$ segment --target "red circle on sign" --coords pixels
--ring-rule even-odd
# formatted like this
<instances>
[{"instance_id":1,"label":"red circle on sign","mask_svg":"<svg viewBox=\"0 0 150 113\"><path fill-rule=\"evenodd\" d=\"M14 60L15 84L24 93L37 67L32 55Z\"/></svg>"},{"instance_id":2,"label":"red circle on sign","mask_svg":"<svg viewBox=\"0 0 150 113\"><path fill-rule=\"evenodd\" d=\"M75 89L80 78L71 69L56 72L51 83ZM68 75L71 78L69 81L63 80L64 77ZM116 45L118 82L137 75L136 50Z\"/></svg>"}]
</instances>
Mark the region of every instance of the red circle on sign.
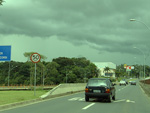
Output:
<instances>
[{"instance_id":1,"label":"red circle on sign","mask_svg":"<svg viewBox=\"0 0 150 113\"><path fill-rule=\"evenodd\" d=\"M41 58L40 54L36 53L34 53L30 56L30 60L34 63L38 63L39 62Z\"/></svg>"}]
</instances>

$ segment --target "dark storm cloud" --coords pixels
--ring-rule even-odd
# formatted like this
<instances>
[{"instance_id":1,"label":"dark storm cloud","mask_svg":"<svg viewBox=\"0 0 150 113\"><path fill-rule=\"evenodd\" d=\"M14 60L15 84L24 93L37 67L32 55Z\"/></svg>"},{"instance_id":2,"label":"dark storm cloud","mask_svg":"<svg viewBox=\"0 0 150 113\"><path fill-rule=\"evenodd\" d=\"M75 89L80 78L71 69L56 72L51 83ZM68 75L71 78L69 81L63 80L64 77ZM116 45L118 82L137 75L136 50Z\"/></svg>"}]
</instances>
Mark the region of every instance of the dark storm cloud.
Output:
<instances>
[{"instance_id":1,"label":"dark storm cloud","mask_svg":"<svg viewBox=\"0 0 150 113\"><path fill-rule=\"evenodd\" d=\"M99 51L115 52L128 53L134 53L130 48L135 45L139 45L144 43L148 45L147 42L150 41L149 38L150 34L148 30L140 23L136 22L130 22L129 19L132 18L142 19L144 21L148 24L150 15L149 14L149 1L145 0L145 2L141 0L127 0L123 1L119 0L27 0L25 1L23 0L18 3L14 5L12 5L6 2L3 7L0 8L0 34L21 34L26 35L32 37L39 37L44 38L56 35L59 39L68 41L75 45L88 45L93 48Z\"/></svg>"}]
</instances>

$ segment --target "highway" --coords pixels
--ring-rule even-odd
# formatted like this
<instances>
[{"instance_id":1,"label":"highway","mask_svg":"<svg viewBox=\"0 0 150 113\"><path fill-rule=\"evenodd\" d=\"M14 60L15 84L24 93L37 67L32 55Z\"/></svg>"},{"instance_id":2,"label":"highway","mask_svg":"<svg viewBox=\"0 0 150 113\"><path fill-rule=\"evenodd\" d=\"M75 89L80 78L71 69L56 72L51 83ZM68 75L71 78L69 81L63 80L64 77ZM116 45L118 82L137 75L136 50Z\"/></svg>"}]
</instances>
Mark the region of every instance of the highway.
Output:
<instances>
[{"instance_id":1,"label":"highway","mask_svg":"<svg viewBox=\"0 0 150 113\"><path fill-rule=\"evenodd\" d=\"M140 87L138 83L136 86L132 85L122 86L116 85L116 100L111 103L106 102L103 100L90 99L90 101L89 102L85 102L84 97L84 92L74 94L60 97L55 98L32 104L9 109L1 111L0 112L1 113L150 113L150 98L148 97L147 96Z\"/></svg>"}]
</instances>

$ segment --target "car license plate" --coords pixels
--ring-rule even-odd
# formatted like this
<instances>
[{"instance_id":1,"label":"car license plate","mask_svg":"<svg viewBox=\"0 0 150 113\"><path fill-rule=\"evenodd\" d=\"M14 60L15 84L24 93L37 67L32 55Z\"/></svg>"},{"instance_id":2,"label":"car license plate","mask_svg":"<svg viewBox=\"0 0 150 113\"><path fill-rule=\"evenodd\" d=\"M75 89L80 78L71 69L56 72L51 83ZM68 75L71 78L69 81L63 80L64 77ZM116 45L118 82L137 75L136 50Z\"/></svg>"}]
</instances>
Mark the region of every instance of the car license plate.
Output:
<instances>
[{"instance_id":1,"label":"car license plate","mask_svg":"<svg viewBox=\"0 0 150 113\"><path fill-rule=\"evenodd\" d=\"M101 93L101 90L93 90L94 93Z\"/></svg>"}]
</instances>

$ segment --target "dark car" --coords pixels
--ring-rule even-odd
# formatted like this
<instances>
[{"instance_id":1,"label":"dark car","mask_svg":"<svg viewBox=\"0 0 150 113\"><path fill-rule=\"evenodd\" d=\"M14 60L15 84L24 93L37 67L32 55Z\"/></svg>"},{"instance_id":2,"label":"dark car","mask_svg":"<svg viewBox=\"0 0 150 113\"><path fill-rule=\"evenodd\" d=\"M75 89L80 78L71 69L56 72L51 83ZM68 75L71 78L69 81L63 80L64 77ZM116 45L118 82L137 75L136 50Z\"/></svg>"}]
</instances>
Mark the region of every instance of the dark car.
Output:
<instances>
[{"instance_id":1,"label":"dark car","mask_svg":"<svg viewBox=\"0 0 150 113\"><path fill-rule=\"evenodd\" d=\"M132 85L136 85L136 81L131 81L130 84Z\"/></svg>"},{"instance_id":2,"label":"dark car","mask_svg":"<svg viewBox=\"0 0 150 113\"><path fill-rule=\"evenodd\" d=\"M89 101L89 98L107 99L107 101L112 102L110 101L115 100L115 92L116 90L113 84L110 79L106 78L93 78L89 79L85 89L85 101Z\"/></svg>"},{"instance_id":3,"label":"dark car","mask_svg":"<svg viewBox=\"0 0 150 113\"><path fill-rule=\"evenodd\" d=\"M128 85L128 81L126 80L125 79L126 85Z\"/></svg>"}]
</instances>

